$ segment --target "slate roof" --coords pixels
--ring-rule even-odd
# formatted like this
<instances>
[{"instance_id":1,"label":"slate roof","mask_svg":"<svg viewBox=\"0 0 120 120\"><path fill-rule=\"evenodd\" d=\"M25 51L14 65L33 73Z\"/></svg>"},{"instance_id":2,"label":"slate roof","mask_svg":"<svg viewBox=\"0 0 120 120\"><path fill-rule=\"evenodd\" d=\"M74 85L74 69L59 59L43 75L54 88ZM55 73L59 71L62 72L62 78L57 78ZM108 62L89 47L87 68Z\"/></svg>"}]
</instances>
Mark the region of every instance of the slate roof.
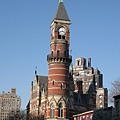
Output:
<instances>
[{"instance_id":1,"label":"slate roof","mask_svg":"<svg viewBox=\"0 0 120 120\"><path fill-rule=\"evenodd\" d=\"M80 98L80 93L78 93L74 92L74 104L76 105L83 106L87 108L87 103L89 102L90 96L89 94L83 94Z\"/></svg>"},{"instance_id":2,"label":"slate roof","mask_svg":"<svg viewBox=\"0 0 120 120\"><path fill-rule=\"evenodd\" d=\"M96 93L96 89L93 83L92 81L89 87L88 92L90 94L94 92L95 93Z\"/></svg>"},{"instance_id":3,"label":"slate roof","mask_svg":"<svg viewBox=\"0 0 120 120\"><path fill-rule=\"evenodd\" d=\"M37 74L37 79L40 83L40 87L42 90L42 87L46 88L44 89L47 90L48 84L48 76L38 76Z\"/></svg>"},{"instance_id":4,"label":"slate roof","mask_svg":"<svg viewBox=\"0 0 120 120\"><path fill-rule=\"evenodd\" d=\"M55 13L54 19L61 20L63 20L70 21L66 10L64 5L63 2L59 2L59 3L56 14Z\"/></svg>"},{"instance_id":5,"label":"slate roof","mask_svg":"<svg viewBox=\"0 0 120 120\"><path fill-rule=\"evenodd\" d=\"M87 107L87 103L88 103L90 98L90 94L83 94L81 97L80 93L73 92L74 102L74 104L78 106L82 106ZM49 90L48 89L48 76L40 76L36 75L37 79L38 82L39 80L40 86L41 91L44 86L45 91ZM90 88L93 90L89 90L89 93L93 92L94 90L93 84L92 83Z\"/></svg>"},{"instance_id":6,"label":"slate roof","mask_svg":"<svg viewBox=\"0 0 120 120\"><path fill-rule=\"evenodd\" d=\"M48 76L37 76L39 81L40 81L41 84L46 84L48 81Z\"/></svg>"}]
</instances>

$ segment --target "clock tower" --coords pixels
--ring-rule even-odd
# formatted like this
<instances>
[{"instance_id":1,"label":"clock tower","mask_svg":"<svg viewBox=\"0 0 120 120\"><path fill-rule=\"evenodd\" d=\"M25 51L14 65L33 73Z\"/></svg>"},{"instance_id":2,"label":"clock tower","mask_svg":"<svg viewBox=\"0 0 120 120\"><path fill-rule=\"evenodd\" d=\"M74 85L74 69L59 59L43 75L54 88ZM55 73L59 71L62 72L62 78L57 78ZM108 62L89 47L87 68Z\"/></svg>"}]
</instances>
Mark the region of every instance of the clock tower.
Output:
<instances>
[{"instance_id":1,"label":"clock tower","mask_svg":"<svg viewBox=\"0 0 120 120\"><path fill-rule=\"evenodd\" d=\"M72 56L69 55L70 37L70 21L62 0L60 0L59 3L57 10L57 11L52 22L51 23L51 32L50 49L50 53L47 57L48 65L49 66L48 71L48 93L46 107L46 113L45 118L48 119L54 120L55 119L60 119L62 120L69 119L69 94L70 82L70 78L69 67L72 61Z\"/></svg>"}]
</instances>

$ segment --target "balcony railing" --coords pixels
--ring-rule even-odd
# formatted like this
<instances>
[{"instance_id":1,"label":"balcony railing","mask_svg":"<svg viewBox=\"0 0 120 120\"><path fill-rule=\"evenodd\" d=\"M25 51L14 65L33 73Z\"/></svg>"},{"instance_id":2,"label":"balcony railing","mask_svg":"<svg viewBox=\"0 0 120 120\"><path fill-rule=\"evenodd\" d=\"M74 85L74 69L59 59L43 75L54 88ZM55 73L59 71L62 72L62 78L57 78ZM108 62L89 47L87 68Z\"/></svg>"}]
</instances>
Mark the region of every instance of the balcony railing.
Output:
<instances>
[{"instance_id":1,"label":"balcony railing","mask_svg":"<svg viewBox=\"0 0 120 120\"><path fill-rule=\"evenodd\" d=\"M72 59L72 56L71 55L59 54L49 54L48 56L47 54L47 59L54 58L65 58Z\"/></svg>"}]
</instances>

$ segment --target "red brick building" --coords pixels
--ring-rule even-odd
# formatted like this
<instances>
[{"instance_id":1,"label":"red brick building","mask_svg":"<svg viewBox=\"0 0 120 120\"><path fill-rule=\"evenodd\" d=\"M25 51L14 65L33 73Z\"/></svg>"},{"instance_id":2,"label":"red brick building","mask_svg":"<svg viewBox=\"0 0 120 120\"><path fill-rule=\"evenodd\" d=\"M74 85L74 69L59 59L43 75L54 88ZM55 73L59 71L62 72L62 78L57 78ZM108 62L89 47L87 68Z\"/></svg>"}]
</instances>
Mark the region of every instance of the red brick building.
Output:
<instances>
[{"instance_id":1,"label":"red brick building","mask_svg":"<svg viewBox=\"0 0 120 120\"><path fill-rule=\"evenodd\" d=\"M74 68L72 65L72 57L69 52L70 40L70 27L71 23L66 10L64 4L62 0L59 0L59 3L58 8L54 17L54 18L51 23L51 29L50 52L48 56L47 54L48 70L48 76L41 76L37 75L37 71L35 71L34 83L33 81L31 86L30 101L30 114L34 115L35 116L43 116L44 119L49 120L58 120L58 119L62 120L73 119L73 115L84 112L92 110L96 108L96 91L95 76L97 81L96 83L100 83L100 84L97 88L103 87L102 86L102 81L100 76L101 76L99 70L95 70L91 67L91 63L89 63L88 68L85 64L85 60L79 59L81 60L77 60L77 64ZM102 91L103 99L104 97L104 89L100 90L100 95ZM88 86L86 86L84 90L84 86L83 83ZM85 78L83 79L79 79L79 77ZM77 73L83 73L81 74L77 75L79 74ZM89 81L85 81L89 79ZM84 75L87 74L87 76Z\"/></svg>"},{"instance_id":2,"label":"red brick building","mask_svg":"<svg viewBox=\"0 0 120 120\"><path fill-rule=\"evenodd\" d=\"M93 111L88 111L80 114L74 115L73 114L74 120L92 120L93 115L94 111L92 110Z\"/></svg>"}]
</instances>

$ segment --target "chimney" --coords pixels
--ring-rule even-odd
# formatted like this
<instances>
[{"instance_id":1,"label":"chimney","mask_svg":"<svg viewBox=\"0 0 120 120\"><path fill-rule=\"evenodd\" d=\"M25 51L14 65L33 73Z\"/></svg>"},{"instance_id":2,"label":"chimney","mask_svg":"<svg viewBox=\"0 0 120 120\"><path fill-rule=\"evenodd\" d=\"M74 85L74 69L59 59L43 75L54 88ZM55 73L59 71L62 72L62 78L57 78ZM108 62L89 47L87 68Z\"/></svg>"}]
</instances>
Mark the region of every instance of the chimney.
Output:
<instances>
[{"instance_id":1,"label":"chimney","mask_svg":"<svg viewBox=\"0 0 120 120\"><path fill-rule=\"evenodd\" d=\"M83 93L83 89L82 85L83 81L82 80L78 80L80 81L77 81L78 91L82 96Z\"/></svg>"},{"instance_id":2,"label":"chimney","mask_svg":"<svg viewBox=\"0 0 120 120\"><path fill-rule=\"evenodd\" d=\"M88 58L88 67L91 67L91 58Z\"/></svg>"},{"instance_id":3,"label":"chimney","mask_svg":"<svg viewBox=\"0 0 120 120\"><path fill-rule=\"evenodd\" d=\"M16 95L16 88L11 88L11 93Z\"/></svg>"}]
</instances>

